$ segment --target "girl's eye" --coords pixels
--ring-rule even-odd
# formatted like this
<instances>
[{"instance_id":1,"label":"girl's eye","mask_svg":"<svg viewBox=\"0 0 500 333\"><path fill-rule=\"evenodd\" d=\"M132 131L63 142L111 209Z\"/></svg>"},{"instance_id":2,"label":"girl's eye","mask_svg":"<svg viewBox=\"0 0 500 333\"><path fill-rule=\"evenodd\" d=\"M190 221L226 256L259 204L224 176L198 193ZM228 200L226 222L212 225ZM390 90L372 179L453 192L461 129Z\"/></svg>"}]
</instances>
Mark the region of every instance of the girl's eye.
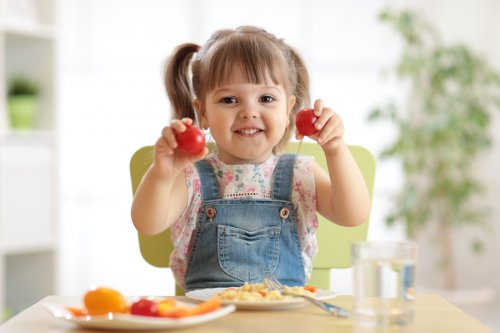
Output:
<instances>
[{"instance_id":1,"label":"girl's eye","mask_svg":"<svg viewBox=\"0 0 500 333\"><path fill-rule=\"evenodd\" d=\"M225 104L232 104L237 102L237 99L233 96L229 96L221 98L221 102Z\"/></svg>"},{"instance_id":2,"label":"girl's eye","mask_svg":"<svg viewBox=\"0 0 500 333\"><path fill-rule=\"evenodd\" d=\"M260 101L264 103L270 103L274 101L275 101L274 97L273 97L269 95L265 95L260 97Z\"/></svg>"}]
</instances>

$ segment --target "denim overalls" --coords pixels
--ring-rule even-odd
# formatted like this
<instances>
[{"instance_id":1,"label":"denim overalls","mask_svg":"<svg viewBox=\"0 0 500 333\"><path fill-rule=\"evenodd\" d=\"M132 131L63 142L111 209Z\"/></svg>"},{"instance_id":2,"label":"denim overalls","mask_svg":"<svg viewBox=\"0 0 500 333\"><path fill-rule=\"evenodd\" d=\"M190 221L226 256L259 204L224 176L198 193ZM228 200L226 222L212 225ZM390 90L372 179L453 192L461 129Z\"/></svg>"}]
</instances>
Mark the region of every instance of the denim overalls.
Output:
<instances>
[{"instance_id":1,"label":"denim overalls","mask_svg":"<svg viewBox=\"0 0 500 333\"><path fill-rule=\"evenodd\" d=\"M221 199L217 178L211 164L205 160L200 160L195 164L200 176L202 203L187 267L185 279L186 290L222 287L239 287L245 282L254 283L262 282L264 277L272 275L288 286L305 285L305 272L298 235L295 211L291 199L293 172L296 155L288 154L280 156L273 175L272 199Z\"/></svg>"}]
</instances>

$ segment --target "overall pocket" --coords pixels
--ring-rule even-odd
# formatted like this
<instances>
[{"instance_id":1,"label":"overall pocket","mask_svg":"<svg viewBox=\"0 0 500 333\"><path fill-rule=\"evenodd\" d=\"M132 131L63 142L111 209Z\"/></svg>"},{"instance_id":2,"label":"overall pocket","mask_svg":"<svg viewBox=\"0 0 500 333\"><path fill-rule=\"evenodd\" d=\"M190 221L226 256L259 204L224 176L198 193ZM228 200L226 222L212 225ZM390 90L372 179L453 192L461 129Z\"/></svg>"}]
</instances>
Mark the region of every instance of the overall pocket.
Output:
<instances>
[{"instance_id":1,"label":"overall pocket","mask_svg":"<svg viewBox=\"0 0 500 333\"><path fill-rule=\"evenodd\" d=\"M261 282L264 277L273 273L277 266L279 261L281 226L271 226L253 231L249 231L234 227L219 224L217 232L217 242L219 264L223 271L227 274L242 281L253 283Z\"/></svg>"}]
</instances>

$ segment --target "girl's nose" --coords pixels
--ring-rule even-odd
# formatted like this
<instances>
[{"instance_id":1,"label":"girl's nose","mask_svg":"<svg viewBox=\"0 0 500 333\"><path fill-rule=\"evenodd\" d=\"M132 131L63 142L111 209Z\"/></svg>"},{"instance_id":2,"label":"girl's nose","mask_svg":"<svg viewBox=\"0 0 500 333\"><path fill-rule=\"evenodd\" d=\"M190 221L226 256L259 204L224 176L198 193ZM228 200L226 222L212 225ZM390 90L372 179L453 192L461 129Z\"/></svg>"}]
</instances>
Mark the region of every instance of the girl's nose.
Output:
<instances>
[{"instance_id":1,"label":"girl's nose","mask_svg":"<svg viewBox=\"0 0 500 333\"><path fill-rule=\"evenodd\" d=\"M257 118L258 116L258 111L256 107L257 106L244 104L241 109L239 113L239 116L244 119Z\"/></svg>"}]
</instances>

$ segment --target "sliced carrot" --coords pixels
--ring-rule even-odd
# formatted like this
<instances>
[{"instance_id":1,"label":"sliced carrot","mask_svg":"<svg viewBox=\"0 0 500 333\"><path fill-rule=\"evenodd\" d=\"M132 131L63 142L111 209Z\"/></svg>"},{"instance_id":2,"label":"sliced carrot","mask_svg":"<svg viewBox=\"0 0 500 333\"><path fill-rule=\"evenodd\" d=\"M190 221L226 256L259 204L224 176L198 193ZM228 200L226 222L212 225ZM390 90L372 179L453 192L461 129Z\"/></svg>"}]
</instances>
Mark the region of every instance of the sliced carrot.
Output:
<instances>
[{"instance_id":1,"label":"sliced carrot","mask_svg":"<svg viewBox=\"0 0 500 333\"><path fill-rule=\"evenodd\" d=\"M187 317L191 315L191 309L190 309L186 307L175 307L172 309L159 314L163 317L174 318L182 318Z\"/></svg>"},{"instance_id":2,"label":"sliced carrot","mask_svg":"<svg viewBox=\"0 0 500 333\"><path fill-rule=\"evenodd\" d=\"M72 315L76 317L83 316L87 315L87 311L83 308L71 307L66 307L66 309L72 313Z\"/></svg>"},{"instance_id":3,"label":"sliced carrot","mask_svg":"<svg viewBox=\"0 0 500 333\"><path fill-rule=\"evenodd\" d=\"M214 297L210 299L197 305L191 309L191 315L198 315L208 313L216 310L220 308L220 301L218 297Z\"/></svg>"},{"instance_id":4,"label":"sliced carrot","mask_svg":"<svg viewBox=\"0 0 500 333\"><path fill-rule=\"evenodd\" d=\"M257 292L264 297L267 295L267 292L263 290L261 290Z\"/></svg>"},{"instance_id":5,"label":"sliced carrot","mask_svg":"<svg viewBox=\"0 0 500 333\"><path fill-rule=\"evenodd\" d=\"M311 292L311 293L315 293L317 292L317 288L315 286L311 285L308 285L304 287L304 289Z\"/></svg>"},{"instance_id":6,"label":"sliced carrot","mask_svg":"<svg viewBox=\"0 0 500 333\"><path fill-rule=\"evenodd\" d=\"M201 303L195 306L190 308L181 306L175 307L169 310L165 311L160 311L160 316L164 317L175 318L181 318L199 315L211 312L216 310L220 308L220 302L219 298L215 297L211 299Z\"/></svg>"}]
</instances>

